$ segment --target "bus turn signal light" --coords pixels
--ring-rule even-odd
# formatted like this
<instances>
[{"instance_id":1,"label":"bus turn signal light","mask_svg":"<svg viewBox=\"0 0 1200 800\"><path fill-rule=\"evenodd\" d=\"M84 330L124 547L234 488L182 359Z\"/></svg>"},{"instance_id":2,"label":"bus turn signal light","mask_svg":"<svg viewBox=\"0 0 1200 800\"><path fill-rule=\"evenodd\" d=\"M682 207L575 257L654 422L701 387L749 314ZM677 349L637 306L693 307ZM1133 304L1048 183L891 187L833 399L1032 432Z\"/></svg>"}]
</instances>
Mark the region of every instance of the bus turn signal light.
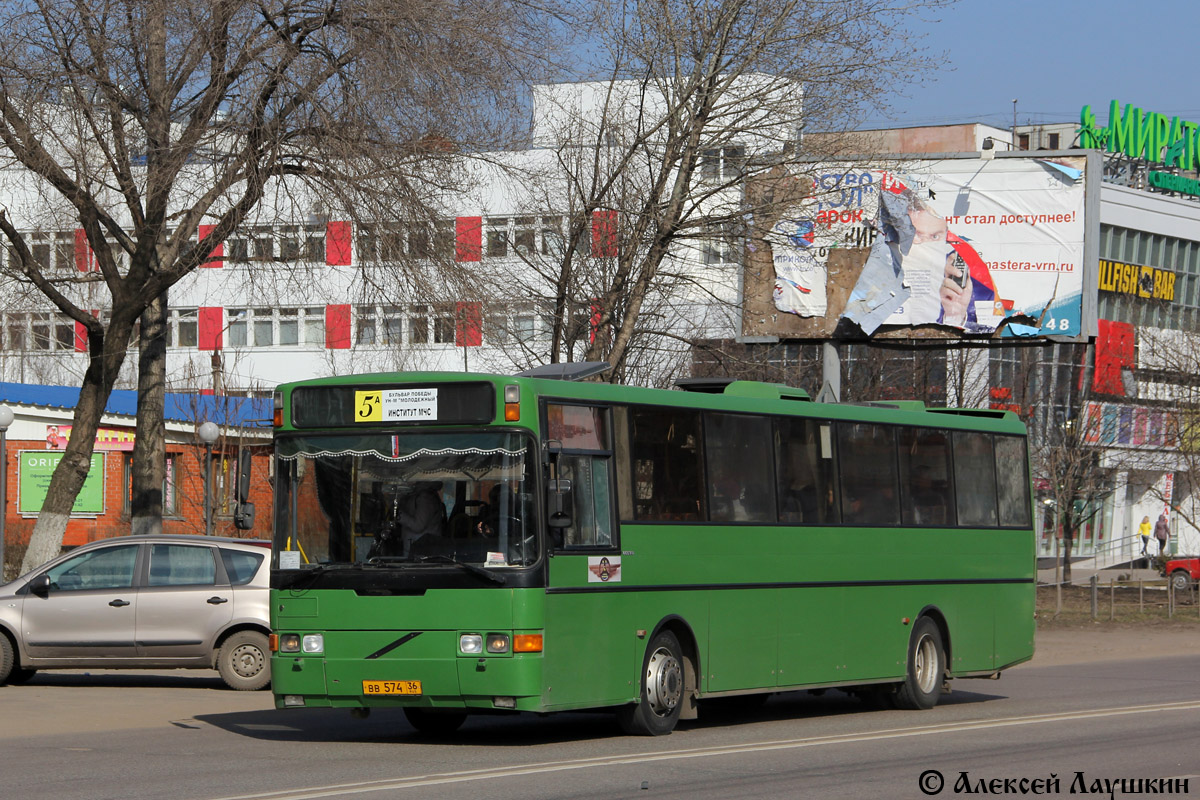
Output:
<instances>
[{"instance_id":1,"label":"bus turn signal light","mask_svg":"<svg viewBox=\"0 0 1200 800\"><path fill-rule=\"evenodd\" d=\"M504 417L505 421L520 421L520 386L515 384L509 384L504 387Z\"/></svg>"},{"instance_id":2,"label":"bus turn signal light","mask_svg":"<svg viewBox=\"0 0 1200 800\"><path fill-rule=\"evenodd\" d=\"M513 637L513 651L518 653L523 652L543 652L543 634L538 634L518 634Z\"/></svg>"}]
</instances>

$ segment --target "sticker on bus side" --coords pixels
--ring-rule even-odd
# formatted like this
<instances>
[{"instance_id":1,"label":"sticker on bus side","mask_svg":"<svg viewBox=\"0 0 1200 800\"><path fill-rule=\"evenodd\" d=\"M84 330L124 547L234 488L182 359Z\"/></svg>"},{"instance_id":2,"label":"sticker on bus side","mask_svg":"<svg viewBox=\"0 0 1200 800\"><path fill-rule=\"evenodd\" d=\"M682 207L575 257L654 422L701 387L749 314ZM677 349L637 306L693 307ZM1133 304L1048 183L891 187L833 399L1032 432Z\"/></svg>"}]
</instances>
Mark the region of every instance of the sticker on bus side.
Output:
<instances>
[{"instance_id":1,"label":"sticker on bus side","mask_svg":"<svg viewBox=\"0 0 1200 800\"><path fill-rule=\"evenodd\" d=\"M420 388L415 389L363 390L355 391L355 404L354 419L356 423L398 421L436 421L438 388Z\"/></svg>"},{"instance_id":2,"label":"sticker on bus side","mask_svg":"<svg viewBox=\"0 0 1200 800\"><path fill-rule=\"evenodd\" d=\"M587 579L589 583L598 582L620 582L621 556L588 557L588 574Z\"/></svg>"}]
</instances>

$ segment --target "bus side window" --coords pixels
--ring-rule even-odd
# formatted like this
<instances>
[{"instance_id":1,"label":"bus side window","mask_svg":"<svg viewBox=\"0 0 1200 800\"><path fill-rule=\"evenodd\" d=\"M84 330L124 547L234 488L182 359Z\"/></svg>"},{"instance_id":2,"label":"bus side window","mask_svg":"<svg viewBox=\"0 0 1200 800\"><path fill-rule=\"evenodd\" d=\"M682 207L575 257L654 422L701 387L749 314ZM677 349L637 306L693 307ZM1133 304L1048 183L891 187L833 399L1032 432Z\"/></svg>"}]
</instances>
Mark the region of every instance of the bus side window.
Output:
<instances>
[{"instance_id":1,"label":"bus side window","mask_svg":"<svg viewBox=\"0 0 1200 800\"><path fill-rule=\"evenodd\" d=\"M991 435L983 433L956 431L953 435L954 471L959 525L969 527L995 527L997 523L997 503L995 465Z\"/></svg>"},{"instance_id":2,"label":"bus side window","mask_svg":"<svg viewBox=\"0 0 1200 800\"><path fill-rule=\"evenodd\" d=\"M705 416L705 454L707 467L710 516L711 521L775 522L774 482L771 459L762 458L764 453L769 452L771 431L769 418L708 412Z\"/></svg>"},{"instance_id":3,"label":"bus side window","mask_svg":"<svg viewBox=\"0 0 1200 800\"><path fill-rule=\"evenodd\" d=\"M640 520L660 520L695 521L704 519L703 496L700 469L700 447L699 412L694 410L651 406L631 408L636 518Z\"/></svg>"},{"instance_id":4,"label":"bus side window","mask_svg":"<svg viewBox=\"0 0 1200 800\"><path fill-rule=\"evenodd\" d=\"M947 432L920 428L900 428L898 433L902 512L902 520L904 525L951 526L955 520L950 467L950 444Z\"/></svg>"},{"instance_id":5,"label":"bus side window","mask_svg":"<svg viewBox=\"0 0 1200 800\"><path fill-rule=\"evenodd\" d=\"M850 525L897 525L900 519L897 486L895 437L892 427L868 423L837 423L842 515L844 523Z\"/></svg>"},{"instance_id":6,"label":"bus side window","mask_svg":"<svg viewBox=\"0 0 1200 800\"><path fill-rule=\"evenodd\" d=\"M1031 522L1031 504L1029 492L1028 462L1025 439L1014 436L996 436L995 441L995 454L999 495L999 521L1002 526L1030 527Z\"/></svg>"},{"instance_id":7,"label":"bus side window","mask_svg":"<svg viewBox=\"0 0 1200 800\"><path fill-rule=\"evenodd\" d=\"M837 524L839 517L835 491L834 468L835 463L830 432L830 423L803 419L775 418L775 443L776 475L780 522L792 524Z\"/></svg>"}]
</instances>

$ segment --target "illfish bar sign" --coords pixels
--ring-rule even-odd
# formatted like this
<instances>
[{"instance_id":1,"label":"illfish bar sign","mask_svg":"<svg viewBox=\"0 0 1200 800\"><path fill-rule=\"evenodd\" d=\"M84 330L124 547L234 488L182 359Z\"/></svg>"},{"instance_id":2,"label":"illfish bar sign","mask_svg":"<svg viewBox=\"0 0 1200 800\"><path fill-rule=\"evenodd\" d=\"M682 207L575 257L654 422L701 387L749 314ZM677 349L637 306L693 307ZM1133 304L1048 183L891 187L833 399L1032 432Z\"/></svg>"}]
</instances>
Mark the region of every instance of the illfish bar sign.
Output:
<instances>
[{"instance_id":1,"label":"illfish bar sign","mask_svg":"<svg viewBox=\"0 0 1200 800\"><path fill-rule=\"evenodd\" d=\"M1101 259L1099 263L1099 278L1098 287L1100 291L1171 302L1175 299L1176 274L1171 271L1144 265L1139 265Z\"/></svg>"}]
</instances>

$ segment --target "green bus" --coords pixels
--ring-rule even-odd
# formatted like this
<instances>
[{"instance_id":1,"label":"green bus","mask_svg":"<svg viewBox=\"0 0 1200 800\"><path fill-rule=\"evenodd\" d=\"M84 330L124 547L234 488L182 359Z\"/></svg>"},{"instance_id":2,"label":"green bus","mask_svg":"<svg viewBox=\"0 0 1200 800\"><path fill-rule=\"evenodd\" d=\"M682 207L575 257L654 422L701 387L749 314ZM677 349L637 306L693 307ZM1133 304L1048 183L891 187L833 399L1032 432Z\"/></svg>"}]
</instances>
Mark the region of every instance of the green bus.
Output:
<instances>
[{"instance_id":1,"label":"green bus","mask_svg":"<svg viewBox=\"0 0 1200 800\"><path fill-rule=\"evenodd\" d=\"M684 391L639 388L569 379L589 373L588 365L556 365L515 376L456 373L389 373L339 377L284 384L275 394L275 529L271 585L273 693L278 708L401 708L418 731L448 733L470 714L612 708L630 734L661 735L697 715L705 698L836 687L879 703L914 709L932 707L953 678L990 677L1033 656L1035 549L1025 428L1012 412L927 408L920 403L820 404L788 386L744 381L691 381Z\"/></svg>"}]
</instances>

